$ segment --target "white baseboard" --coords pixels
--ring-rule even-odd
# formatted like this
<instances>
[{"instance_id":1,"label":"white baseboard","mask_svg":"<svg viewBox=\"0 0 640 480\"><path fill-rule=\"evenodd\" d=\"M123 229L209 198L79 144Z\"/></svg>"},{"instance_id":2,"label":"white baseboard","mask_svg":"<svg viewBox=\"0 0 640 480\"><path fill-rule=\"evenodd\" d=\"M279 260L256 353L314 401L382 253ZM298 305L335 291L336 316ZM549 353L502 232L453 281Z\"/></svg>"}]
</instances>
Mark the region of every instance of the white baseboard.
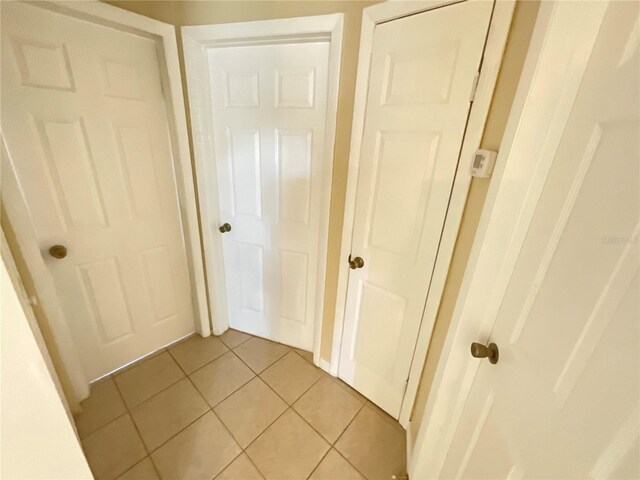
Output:
<instances>
[{"instance_id":1,"label":"white baseboard","mask_svg":"<svg viewBox=\"0 0 640 480\"><path fill-rule=\"evenodd\" d=\"M412 442L412 423L413 422L409 421L406 430L406 461L407 469L410 464L411 464L412 452L413 445Z\"/></svg>"},{"instance_id":2,"label":"white baseboard","mask_svg":"<svg viewBox=\"0 0 640 480\"><path fill-rule=\"evenodd\" d=\"M331 372L330 366L330 362L327 361L323 359L320 359L319 363L319 367L327 373L333 376L337 376Z\"/></svg>"}]
</instances>

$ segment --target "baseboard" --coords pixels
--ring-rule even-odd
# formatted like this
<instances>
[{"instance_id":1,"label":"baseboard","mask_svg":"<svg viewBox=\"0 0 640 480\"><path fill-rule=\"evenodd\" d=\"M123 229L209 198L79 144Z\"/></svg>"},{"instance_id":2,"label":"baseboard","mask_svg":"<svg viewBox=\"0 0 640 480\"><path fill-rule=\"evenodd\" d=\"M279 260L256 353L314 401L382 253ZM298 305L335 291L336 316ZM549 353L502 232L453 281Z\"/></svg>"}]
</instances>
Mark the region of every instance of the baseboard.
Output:
<instances>
[{"instance_id":1,"label":"baseboard","mask_svg":"<svg viewBox=\"0 0 640 480\"><path fill-rule=\"evenodd\" d=\"M406 461L407 469L411 465L412 453L413 448L412 437L412 424L411 419L408 423L406 430Z\"/></svg>"},{"instance_id":2,"label":"baseboard","mask_svg":"<svg viewBox=\"0 0 640 480\"><path fill-rule=\"evenodd\" d=\"M327 361L321 358L319 362L319 367L324 371L329 374L333 376L335 376L336 375L332 374L330 367L330 362Z\"/></svg>"}]
</instances>

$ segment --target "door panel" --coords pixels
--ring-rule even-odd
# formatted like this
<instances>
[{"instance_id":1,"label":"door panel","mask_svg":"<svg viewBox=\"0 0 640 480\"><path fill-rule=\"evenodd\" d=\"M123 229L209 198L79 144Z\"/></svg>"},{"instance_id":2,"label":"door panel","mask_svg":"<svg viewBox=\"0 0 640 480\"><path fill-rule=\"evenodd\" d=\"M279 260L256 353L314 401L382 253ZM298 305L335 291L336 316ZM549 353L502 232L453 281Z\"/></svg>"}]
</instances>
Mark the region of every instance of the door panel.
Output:
<instances>
[{"instance_id":1,"label":"door panel","mask_svg":"<svg viewBox=\"0 0 640 480\"><path fill-rule=\"evenodd\" d=\"M470 106L470 95L481 58L492 9L492 2L463 2L375 26L368 95L357 188L355 217L351 254L364 258L364 267L350 272L339 371L340 377L396 418L401 406L455 174Z\"/></svg>"},{"instance_id":2,"label":"door panel","mask_svg":"<svg viewBox=\"0 0 640 480\"><path fill-rule=\"evenodd\" d=\"M639 440L640 367L639 348L640 328L640 260L638 246L640 207L640 149L639 145L640 79L637 35L639 8L637 3L611 2L608 6L567 123L494 324L490 339L501 348L498 365L484 363L480 366L441 476L446 477L458 471L457 478L480 478L497 457L510 459L518 478L639 478ZM496 448L485 452L480 445L469 446L469 433L463 424L477 422L480 405L486 401L488 390L495 396L495 408L485 427L498 432ZM475 458L459 469L461 458Z\"/></svg>"},{"instance_id":3,"label":"door panel","mask_svg":"<svg viewBox=\"0 0 640 480\"><path fill-rule=\"evenodd\" d=\"M2 6L2 128L38 243L53 279L88 379L90 381L194 331L190 288L174 179L171 146L156 47L153 41L24 3L14 2ZM56 243L67 246L68 256L60 261L49 257L48 248Z\"/></svg>"},{"instance_id":4,"label":"door panel","mask_svg":"<svg viewBox=\"0 0 640 480\"><path fill-rule=\"evenodd\" d=\"M324 164L324 134L325 128L329 46L326 42L211 48L208 53L213 109L213 133L216 155L216 174L219 186L221 223L230 223L233 230L223 235L223 245L230 327L308 350L312 350L315 315L316 294L319 250L321 245L319 212L322 195L322 179L329 166Z\"/></svg>"}]
</instances>

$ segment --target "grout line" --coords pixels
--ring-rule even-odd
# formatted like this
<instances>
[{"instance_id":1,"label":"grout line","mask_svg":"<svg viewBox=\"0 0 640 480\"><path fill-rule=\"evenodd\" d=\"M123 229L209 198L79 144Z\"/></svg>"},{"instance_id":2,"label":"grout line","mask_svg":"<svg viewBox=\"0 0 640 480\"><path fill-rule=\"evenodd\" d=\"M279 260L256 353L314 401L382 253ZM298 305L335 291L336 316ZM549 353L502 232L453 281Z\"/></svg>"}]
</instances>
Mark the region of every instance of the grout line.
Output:
<instances>
[{"instance_id":1,"label":"grout line","mask_svg":"<svg viewBox=\"0 0 640 480\"><path fill-rule=\"evenodd\" d=\"M239 355L234 351L234 352L243 363L249 368L258 376L264 372L287 355L291 351L291 347L287 347L290 349L281 356L276 359L271 363L258 372L252 367Z\"/></svg>"},{"instance_id":2,"label":"grout line","mask_svg":"<svg viewBox=\"0 0 640 480\"><path fill-rule=\"evenodd\" d=\"M228 463L217 473L212 477L212 480L225 470L236 458L244 452L244 450L237 440L228 428L215 412L206 399L194 383L190 377L179 364L171 354L171 352L168 352L176 362L181 370L185 373L186 377L191 384L195 390L200 396L205 403L209 408L205 413L192 422L179 432L166 441L163 445L167 443L174 438L179 434L188 428L209 412L211 412L217 419L220 423L227 431L231 437L242 451ZM216 358L219 358L223 355L221 355ZM216 360L214 359L210 364L211 363Z\"/></svg>"},{"instance_id":3,"label":"grout line","mask_svg":"<svg viewBox=\"0 0 640 480\"><path fill-rule=\"evenodd\" d=\"M351 425L364 409L367 404L366 400L362 405L358 411L344 429L333 444L336 451L364 478L367 478L352 462L343 455L337 447L335 447L340 440Z\"/></svg>"},{"instance_id":4,"label":"grout line","mask_svg":"<svg viewBox=\"0 0 640 480\"><path fill-rule=\"evenodd\" d=\"M216 361L220 359L227 354L233 352L233 350L228 347L224 344L223 345L227 350L223 352L223 353L201 366L197 368L187 375L191 375L201 370L210 365Z\"/></svg>"},{"instance_id":5,"label":"grout line","mask_svg":"<svg viewBox=\"0 0 640 480\"><path fill-rule=\"evenodd\" d=\"M229 351L233 355L245 365L253 375L250 379L238 387L214 405L212 405L205 399L212 409L216 408L219 405L241 389L255 378L258 377L245 363L234 353L236 352ZM199 392L204 398L204 395L198 388L194 383L195 387Z\"/></svg>"},{"instance_id":6,"label":"grout line","mask_svg":"<svg viewBox=\"0 0 640 480\"><path fill-rule=\"evenodd\" d=\"M167 350L169 357L173 360L184 375L184 377L163 390L157 393L134 408L138 408L152 398L167 390L185 379L191 384L207 407L207 409L200 415L166 440L152 450L149 451L149 457L153 464L153 459L150 455L155 452L184 431L203 417L212 410L210 405L193 383L189 377L169 350ZM147 449L147 446L142 437L142 435L140 435L142 442ZM136 424L132 414L131 418L134 424ZM159 471L157 475L161 475Z\"/></svg>"},{"instance_id":7,"label":"grout line","mask_svg":"<svg viewBox=\"0 0 640 480\"><path fill-rule=\"evenodd\" d=\"M217 338L231 350L232 350L238 347L247 341L255 337L250 334L233 329L228 329L240 333L241 333L247 336L247 338L246 338L239 343L233 347L232 347L225 342L222 338L224 336L224 332L222 335L211 335Z\"/></svg>"},{"instance_id":8,"label":"grout line","mask_svg":"<svg viewBox=\"0 0 640 480\"><path fill-rule=\"evenodd\" d=\"M116 389L127 411L127 414L131 420L131 422L134 426L140 442L143 446L146 453L151 462L155 472L160 478L160 473L154 463L150 455L149 449L147 447L146 443L145 443L137 425L132 416L129 408L125 401L121 391L119 387L115 381L115 379L113 379ZM120 476L127 472L125 470ZM129 470L135 466L135 463Z\"/></svg>"},{"instance_id":9,"label":"grout line","mask_svg":"<svg viewBox=\"0 0 640 480\"><path fill-rule=\"evenodd\" d=\"M306 478L307 480L311 478L311 477L318 468L323 461L331 451L334 448L330 446L330 447L327 451L322 457L318 463L309 474Z\"/></svg>"},{"instance_id":10,"label":"grout line","mask_svg":"<svg viewBox=\"0 0 640 480\"><path fill-rule=\"evenodd\" d=\"M183 380L186 376L186 375L166 386L161 390L155 393L141 402L134 406L130 408L124 399L124 397L120 391L119 387L117 383L114 378L114 382L118 388L124 403L127 410L133 410L141 406L146 403L153 398L164 392L178 383ZM171 359L177 364L171 355L170 354Z\"/></svg>"},{"instance_id":11,"label":"grout line","mask_svg":"<svg viewBox=\"0 0 640 480\"><path fill-rule=\"evenodd\" d=\"M143 461L148 457L157 474L160 474L150 454L155 452L202 418L211 411L240 448L241 452L227 464L223 468L212 480L218 476L244 453L250 462L264 478L264 474L253 461L246 451L275 423L290 410L315 432L328 444L329 448L309 475L314 473L327 455L333 449L362 476L366 478L335 446L369 402L366 398L354 416L347 424L338 437L333 443L328 440L319 432L293 407L305 394L326 377L332 379L330 375L320 369L321 375L290 404L262 378L261 374L284 358L289 352L293 352L314 368L319 368L302 357L293 347L287 346L288 351L257 374L234 350L253 338L262 338L246 334L250 336L235 347L231 348L220 340L228 350L201 367L188 374L186 372L167 348L163 348L185 376L130 409L123 396L114 376L111 378L125 407L126 412L89 434L85 439L127 414L130 417L147 455L119 475L123 475ZM189 381L208 407L206 411L157 447L150 451L143 439L131 413L131 409L136 409L156 396L172 387L185 378ZM284 402L287 408L271 422L244 448L214 410L219 405L256 378L266 385L274 394ZM189 376L220 359L227 353L231 353L245 365L255 375L212 407L202 393ZM340 387L352 396L356 397L336 379ZM140 363L130 367L132 369L146 362L150 358L143 358ZM190 339L183 339L184 343Z\"/></svg>"},{"instance_id":12,"label":"grout line","mask_svg":"<svg viewBox=\"0 0 640 480\"><path fill-rule=\"evenodd\" d=\"M154 465L150 455L146 455L145 457L130 467L119 475L116 479L117 480L132 470L143 462L148 459L152 465L152 467L156 473L157 474L159 473L158 472Z\"/></svg>"}]
</instances>

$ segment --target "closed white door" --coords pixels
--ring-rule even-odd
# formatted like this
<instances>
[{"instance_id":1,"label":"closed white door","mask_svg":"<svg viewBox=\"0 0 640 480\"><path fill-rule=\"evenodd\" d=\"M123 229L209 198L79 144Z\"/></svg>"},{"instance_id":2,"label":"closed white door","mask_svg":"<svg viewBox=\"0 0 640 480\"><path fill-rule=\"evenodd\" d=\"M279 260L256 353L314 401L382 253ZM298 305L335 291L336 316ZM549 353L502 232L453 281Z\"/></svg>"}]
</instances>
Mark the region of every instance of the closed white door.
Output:
<instances>
[{"instance_id":1,"label":"closed white door","mask_svg":"<svg viewBox=\"0 0 640 480\"><path fill-rule=\"evenodd\" d=\"M213 106L214 137L221 223L231 225L231 231L222 233L228 309L230 327L307 350L312 350L316 304L323 300L316 297L319 268L319 247L326 239L320 237L322 180L329 170L323 151L326 117L329 43L324 42L213 48L208 52Z\"/></svg>"},{"instance_id":2,"label":"closed white door","mask_svg":"<svg viewBox=\"0 0 640 480\"><path fill-rule=\"evenodd\" d=\"M195 330L189 282L176 193L168 124L155 41L18 2L2 4L2 129L36 237L55 284L88 379L94 379ZM67 258L57 259L49 255L49 247L58 244L67 247Z\"/></svg>"},{"instance_id":3,"label":"closed white door","mask_svg":"<svg viewBox=\"0 0 640 480\"><path fill-rule=\"evenodd\" d=\"M475 76L479 68L492 9L492 2L464 2L378 25L375 29L359 171L351 257L361 257L364 266L350 270L339 370L339 376L393 416L398 416L404 393L461 148Z\"/></svg>"},{"instance_id":4,"label":"closed white door","mask_svg":"<svg viewBox=\"0 0 640 480\"><path fill-rule=\"evenodd\" d=\"M640 88L638 36L639 3L635 2L611 2L608 6L570 114L513 271L488 340L498 345L499 361L494 365L482 359L462 415L440 478L640 479L639 409L640 399L640 268L638 234L640 214ZM586 2L564 14L585 16L586 10L604 10L605 5ZM454 347L468 349L468 344Z\"/></svg>"}]
</instances>

